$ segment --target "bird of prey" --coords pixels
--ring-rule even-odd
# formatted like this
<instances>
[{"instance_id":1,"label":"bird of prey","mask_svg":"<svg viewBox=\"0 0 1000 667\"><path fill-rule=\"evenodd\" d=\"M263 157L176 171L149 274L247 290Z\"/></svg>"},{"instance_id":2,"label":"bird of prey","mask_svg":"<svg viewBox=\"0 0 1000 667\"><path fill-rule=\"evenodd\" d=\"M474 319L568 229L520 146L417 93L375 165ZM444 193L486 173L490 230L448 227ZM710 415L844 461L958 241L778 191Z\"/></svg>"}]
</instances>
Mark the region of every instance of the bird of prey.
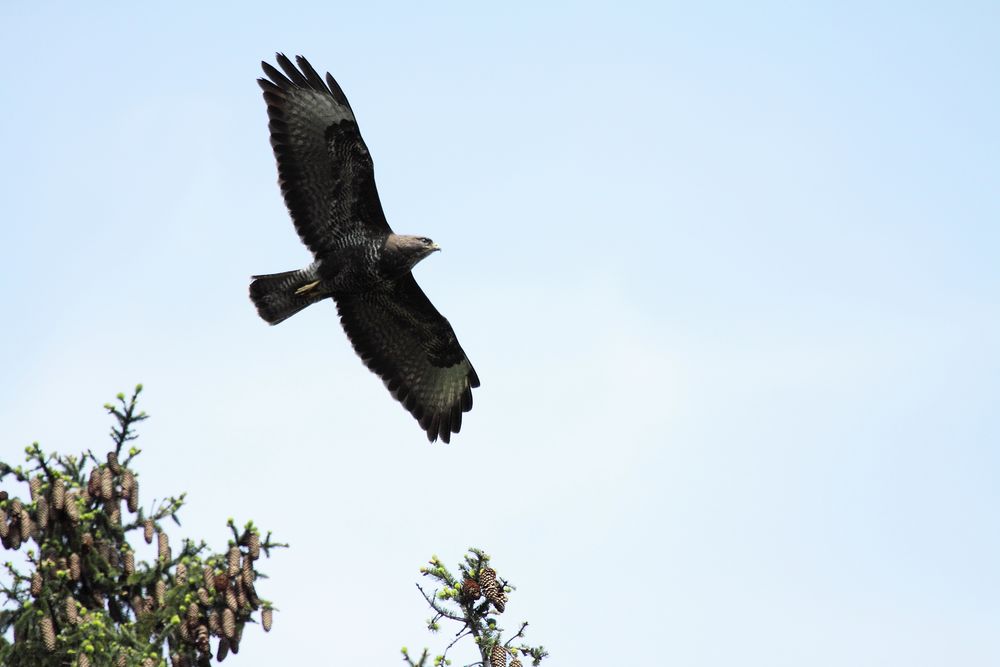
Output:
<instances>
[{"instance_id":1,"label":"bird of prey","mask_svg":"<svg viewBox=\"0 0 1000 667\"><path fill-rule=\"evenodd\" d=\"M297 232L315 259L305 269L252 277L249 294L260 316L273 326L310 305L331 297L335 301L343 328L358 355L372 372L378 374L394 397L416 418L432 443L439 437L446 443L460 430L463 414L472 408L472 388L480 386L479 379L450 326L417 284L410 270L440 247L426 237L394 234L385 217L376 189L372 160L346 96L329 72L324 80L303 56L296 56L298 67L281 53L275 56L281 71L266 62L261 62L266 78L258 79L267 106L271 144L276 158L280 188Z\"/></svg>"}]
</instances>

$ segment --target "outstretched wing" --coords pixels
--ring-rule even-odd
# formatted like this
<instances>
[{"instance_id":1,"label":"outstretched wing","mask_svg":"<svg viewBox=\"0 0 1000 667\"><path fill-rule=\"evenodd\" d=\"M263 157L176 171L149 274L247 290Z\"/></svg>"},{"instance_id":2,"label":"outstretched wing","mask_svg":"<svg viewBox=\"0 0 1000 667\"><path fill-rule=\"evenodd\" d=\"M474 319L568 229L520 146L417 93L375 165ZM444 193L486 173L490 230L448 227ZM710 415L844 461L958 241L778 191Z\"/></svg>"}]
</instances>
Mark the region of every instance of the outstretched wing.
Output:
<instances>
[{"instance_id":1,"label":"outstretched wing","mask_svg":"<svg viewBox=\"0 0 1000 667\"><path fill-rule=\"evenodd\" d=\"M447 444L451 435L460 431L463 413L472 408L472 388L479 386L479 378L458 342L451 326L430 302L410 273L389 290L374 290L363 294L337 295L336 300L342 324L353 346L368 368L380 376L390 391L418 421L432 443L439 437Z\"/></svg>"},{"instance_id":2,"label":"outstretched wing","mask_svg":"<svg viewBox=\"0 0 1000 667\"><path fill-rule=\"evenodd\" d=\"M352 109L339 86L330 74L323 80L304 57L297 56L298 68L280 52L275 58L283 73L264 61L261 65L268 79L258 79L267 106L271 142L278 165L279 181L285 201L300 237L314 254L318 255L338 245L341 239L356 234L387 233L391 231L383 213L375 185L373 163L359 130Z\"/></svg>"}]
</instances>

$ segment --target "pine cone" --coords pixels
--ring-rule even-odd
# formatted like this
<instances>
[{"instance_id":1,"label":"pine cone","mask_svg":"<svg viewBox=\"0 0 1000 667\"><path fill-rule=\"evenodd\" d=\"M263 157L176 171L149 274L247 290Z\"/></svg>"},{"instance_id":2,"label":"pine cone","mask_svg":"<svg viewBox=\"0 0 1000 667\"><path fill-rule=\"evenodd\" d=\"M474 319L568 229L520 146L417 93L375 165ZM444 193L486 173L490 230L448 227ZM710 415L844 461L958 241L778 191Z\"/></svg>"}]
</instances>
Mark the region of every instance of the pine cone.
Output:
<instances>
[{"instance_id":1,"label":"pine cone","mask_svg":"<svg viewBox=\"0 0 1000 667\"><path fill-rule=\"evenodd\" d=\"M222 638L219 642L216 657L217 662L222 662L227 656L229 652L229 643L226 638Z\"/></svg>"},{"instance_id":2,"label":"pine cone","mask_svg":"<svg viewBox=\"0 0 1000 667\"><path fill-rule=\"evenodd\" d=\"M23 503L17 498L13 498L9 506L10 511L10 515L15 519L18 517L23 509Z\"/></svg>"},{"instance_id":3,"label":"pine cone","mask_svg":"<svg viewBox=\"0 0 1000 667\"><path fill-rule=\"evenodd\" d=\"M41 594L43 582L41 572L36 571L31 574L30 589L30 594L37 598Z\"/></svg>"},{"instance_id":4,"label":"pine cone","mask_svg":"<svg viewBox=\"0 0 1000 667\"><path fill-rule=\"evenodd\" d=\"M93 548L94 544L94 539L92 533L86 532L81 537L81 543L85 550L89 550Z\"/></svg>"},{"instance_id":5,"label":"pine cone","mask_svg":"<svg viewBox=\"0 0 1000 667\"><path fill-rule=\"evenodd\" d=\"M19 514L19 525L20 535L22 542L26 542L30 537L32 530L32 522L29 514L26 509L22 508Z\"/></svg>"},{"instance_id":6,"label":"pine cone","mask_svg":"<svg viewBox=\"0 0 1000 667\"><path fill-rule=\"evenodd\" d=\"M187 566L182 562L176 565L175 572L175 583L180 586L184 586L187 581Z\"/></svg>"},{"instance_id":7,"label":"pine cone","mask_svg":"<svg viewBox=\"0 0 1000 667\"><path fill-rule=\"evenodd\" d=\"M153 520L146 518L143 523L143 535L145 540L147 544L151 544L153 539L154 531L154 525Z\"/></svg>"},{"instance_id":8,"label":"pine cone","mask_svg":"<svg viewBox=\"0 0 1000 667\"><path fill-rule=\"evenodd\" d=\"M75 598L71 595L67 595L64 601L64 609L68 622L73 625L77 624L79 619L77 605Z\"/></svg>"},{"instance_id":9,"label":"pine cone","mask_svg":"<svg viewBox=\"0 0 1000 667\"><path fill-rule=\"evenodd\" d=\"M235 616L233 610L227 607L222 610L222 628L224 636L228 639L232 639L235 635Z\"/></svg>"},{"instance_id":10,"label":"pine cone","mask_svg":"<svg viewBox=\"0 0 1000 667\"><path fill-rule=\"evenodd\" d=\"M121 468L119 464L117 453L113 451L107 453L107 460L108 466L113 473L117 475L121 473Z\"/></svg>"},{"instance_id":11,"label":"pine cone","mask_svg":"<svg viewBox=\"0 0 1000 667\"><path fill-rule=\"evenodd\" d=\"M166 585L162 579L157 579L154 585L154 596L157 606L163 607L165 601Z\"/></svg>"},{"instance_id":12,"label":"pine cone","mask_svg":"<svg viewBox=\"0 0 1000 667\"><path fill-rule=\"evenodd\" d=\"M479 574L479 581L483 594L496 608L499 613L503 612L505 608L506 597L498 583L495 570L489 567L483 567Z\"/></svg>"},{"instance_id":13,"label":"pine cone","mask_svg":"<svg viewBox=\"0 0 1000 667\"><path fill-rule=\"evenodd\" d=\"M78 656L77 663L77 667L90 667L90 660L86 652L81 652Z\"/></svg>"},{"instance_id":14,"label":"pine cone","mask_svg":"<svg viewBox=\"0 0 1000 667\"><path fill-rule=\"evenodd\" d=\"M227 574L230 576L234 576L238 574L240 565L240 551L238 547L234 546L229 549L227 556L227 563L228 569Z\"/></svg>"},{"instance_id":15,"label":"pine cone","mask_svg":"<svg viewBox=\"0 0 1000 667\"><path fill-rule=\"evenodd\" d=\"M63 510L65 506L66 490L64 479L58 478L53 482L52 491L52 505L55 510Z\"/></svg>"},{"instance_id":16,"label":"pine cone","mask_svg":"<svg viewBox=\"0 0 1000 667\"><path fill-rule=\"evenodd\" d=\"M245 585L246 590L246 594L249 604L254 611L260 607L261 602L253 584Z\"/></svg>"},{"instance_id":17,"label":"pine cone","mask_svg":"<svg viewBox=\"0 0 1000 667\"><path fill-rule=\"evenodd\" d=\"M130 513L134 513L138 511L139 503L139 482L133 478L129 495L127 499L127 507Z\"/></svg>"},{"instance_id":18,"label":"pine cone","mask_svg":"<svg viewBox=\"0 0 1000 667\"><path fill-rule=\"evenodd\" d=\"M208 626L212 634L216 636L222 636L222 630L218 612L214 609L209 612L208 619Z\"/></svg>"},{"instance_id":19,"label":"pine cone","mask_svg":"<svg viewBox=\"0 0 1000 667\"><path fill-rule=\"evenodd\" d=\"M81 560L79 554L74 552L70 554L68 566L69 564L70 580L73 581L79 581L81 574Z\"/></svg>"},{"instance_id":20,"label":"pine cone","mask_svg":"<svg viewBox=\"0 0 1000 667\"><path fill-rule=\"evenodd\" d=\"M123 561L123 568L126 576L131 576L135 571L135 560L134 551L129 550L124 553Z\"/></svg>"},{"instance_id":21,"label":"pine cone","mask_svg":"<svg viewBox=\"0 0 1000 667\"><path fill-rule=\"evenodd\" d=\"M11 526L11 530L9 531L8 542L5 546L12 550L16 551L21 547L22 541L20 530L15 525L12 520Z\"/></svg>"},{"instance_id":22,"label":"pine cone","mask_svg":"<svg viewBox=\"0 0 1000 667\"><path fill-rule=\"evenodd\" d=\"M80 513L79 506L77 502L77 495L74 493L66 493L64 496L64 510L72 523L75 524L79 522L80 518Z\"/></svg>"},{"instance_id":23,"label":"pine cone","mask_svg":"<svg viewBox=\"0 0 1000 667\"><path fill-rule=\"evenodd\" d=\"M227 588L225 591L225 599L226 607L233 612L237 611L239 607L237 599L235 594L231 588Z\"/></svg>"},{"instance_id":24,"label":"pine cone","mask_svg":"<svg viewBox=\"0 0 1000 667\"><path fill-rule=\"evenodd\" d=\"M120 485L122 497L127 498L131 496L135 481L134 473L128 469L124 469L121 475Z\"/></svg>"},{"instance_id":25,"label":"pine cone","mask_svg":"<svg viewBox=\"0 0 1000 667\"><path fill-rule=\"evenodd\" d=\"M47 528L49 516L49 507L47 498L43 496L38 499L36 506L36 516L38 524L42 529Z\"/></svg>"},{"instance_id":26,"label":"pine cone","mask_svg":"<svg viewBox=\"0 0 1000 667\"><path fill-rule=\"evenodd\" d=\"M7 539L9 532L8 515L4 509L0 509L0 539Z\"/></svg>"},{"instance_id":27,"label":"pine cone","mask_svg":"<svg viewBox=\"0 0 1000 667\"><path fill-rule=\"evenodd\" d=\"M498 642L494 644L490 654L490 660L492 667L506 667L507 653L508 655L507 649L502 645Z\"/></svg>"},{"instance_id":28,"label":"pine cone","mask_svg":"<svg viewBox=\"0 0 1000 667\"><path fill-rule=\"evenodd\" d=\"M115 526L121 526L121 519L120 500L106 500L104 503L104 510L111 524Z\"/></svg>"},{"instance_id":29,"label":"pine cone","mask_svg":"<svg viewBox=\"0 0 1000 667\"><path fill-rule=\"evenodd\" d=\"M213 581L213 585L216 592L221 593L225 592L229 587L229 579L227 575L222 573L214 575Z\"/></svg>"},{"instance_id":30,"label":"pine cone","mask_svg":"<svg viewBox=\"0 0 1000 667\"><path fill-rule=\"evenodd\" d=\"M211 600L208 591L202 587L197 588L197 596L200 602L207 607L211 605Z\"/></svg>"},{"instance_id":31,"label":"pine cone","mask_svg":"<svg viewBox=\"0 0 1000 667\"><path fill-rule=\"evenodd\" d=\"M55 651L56 645L56 637L54 625L50 616L44 616L39 622L39 626L42 640L46 651L51 653Z\"/></svg>"},{"instance_id":32,"label":"pine cone","mask_svg":"<svg viewBox=\"0 0 1000 667\"><path fill-rule=\"evenodd\" d=\"M241 623L237 625L234 638L228 640L231 652L234 654L239 654L239 645L241 641L242 637L243 627L245 626Z\"/></svg>"},{"instance_id":33,"label":"pine cone","mask_svg":"<svg viewBox=\"0 0 1000 667\"><path fill-rule=\"evenodd\" d=\"M168 562L170 559L170 552L169 539L166 533L162 532L158 532L157 536L158 546L158 559L162 562Z\"/></svg>"},{"instance_id":34,"label":"pine cone","mask_svg":"<svg viewBox=\"0 0 1000 667\"><path fill-rule=\"evenodd\" d=\"M200 612L198 604L193 601L189 603L186 613L186 620L189 626L193 627L197 625L200 617Z\"/></svg>"},{"instance_id":35,"label":"pine cone","mask_svg":"<svg viewBox=\"0 0 1000 667\"><path fill-rule=\"evenodd\" d=\"M252 560L258 560L260 553L260 537L259 533L253 532L248 536L248 548L249 554Z\"/></svg>"},{"instance_id":36,"label":"pine cone","mask_svg":"<svg viewBox=\"0 0 1000 667\"><path fill-rule=\"evenodd\" d=\"M484 566L479 573L478 578L479 584L485 589L491 583L496 583L496 571L488 566Z\"/></svg>"},{"instance_id":37,"label":"pine cone","mask_svg":"<svg viewBox=\"0 0 1000 667\"><path fill-rule=\"evenodd\" d=\"M195 634L195 643L199 651L204 654L210 653L210 645L208 628L203 623L197 627Z\"/></svg>"},{"instance_id":38,"label":"pine cone","mask_svg":"<svg viewBox=\"0 0 1000 667\"><path fill-rule=\"evenodd\" d=\"M271 607L267 607L262 610L261 615L262 626L265 632L269 632L273 624L273 611Z\"/></svg>"},{"instance_id":39,"label":"pine cone","mask_svg":"<svg viewBox=\"0 0 1000 667\"><path fill-rule=\"evenodd\" d=\"M521 662L519 659L515 658L515 659L511 661L509 667L523 667Z\"/></svg>"},{"instance_id":40,"label":"pine cone","mask_svg":"<svg viewBox=\"0 0 1000 667\"><path fill-rule=\"evenodd\" d=\"M101 469L100 484L100 496L105 500L110 500L114 498L114 481L112 472L109 468L105 467Z\"/></svg>"},{"instance_id":41,"label":"pine cone","mask_svg":"<svg viewBox=\"0 0 1000 667\"><path fill-rule=\"evenodd\" d=\"M134 595L130 601L130 605L133 611L137 618L141 617L145 612L142 598L138 595Z\"/></svg>"},{"instance_id":42,"label":"pine cone","mask_svg":"<svg viewBox=\"0 0 1000 667\"><path fill-rule=\"evenodd\" d=\"M41 478L36 476L29 479L29 490L31 499L34 503L38 500L40 488L42 483Z\"/></svg>"},{"instance_id":43,"label":"pine cone","mask_svg":"<svg viewBox=\"0 0 1000 667\"><path fill-rule=\"evenodd\" d=\"M91 470L88 481L87 490L89 494L92 498L98 498L102 496L101 484L102 482L102 474L100 468L96 467Z\"/></svg>"},{"instance_id":44,"label":"pine cone","mask_svg":"<svg viewBox=\"0 0 1000 667\"><path fill-rule=\"evenodd\" d=\"M465 579L462 586L462 596L465 601L474 601L480 598L482 593L480 585L474 579Z\"/></svg>"},{"instance_id":45,"label":"pine cone","mask_svg":"<svg viewBox=\"0 0 1000 667\"><path fill-rule=\"evenodd\" d=\"M127 658L125 653L118 653L116 660L116 667L127 667Z\"/></svg>"},{"instance_id":46,"label":"pine cone","mask_svg":"<svg viewBox=\"0 0 1000 667\"><path fill-rule=\"evenodd\" d=\"M29 518L29 530L30 536L37 544L41 545L42 541L42 533L41 529L38 524L34 519Z\"/></svg>"}]
</instances>

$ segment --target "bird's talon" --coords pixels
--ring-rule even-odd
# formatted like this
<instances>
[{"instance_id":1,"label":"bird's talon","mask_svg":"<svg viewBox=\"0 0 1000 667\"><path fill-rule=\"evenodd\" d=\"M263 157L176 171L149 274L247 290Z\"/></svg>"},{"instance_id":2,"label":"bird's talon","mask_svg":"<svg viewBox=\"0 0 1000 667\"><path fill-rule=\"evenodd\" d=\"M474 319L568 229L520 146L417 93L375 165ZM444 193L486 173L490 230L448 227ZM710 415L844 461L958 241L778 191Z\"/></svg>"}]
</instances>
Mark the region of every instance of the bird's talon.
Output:
<instances>
[{"instance_id":1,"label":"bird's talon","mask_svg":"<svg viewBox=\"0 0 1000 667\"><path fill-rule=\"evenodd\" d=\"M298 295L306 293L310 291L316 287L320 282L318 280L307 284L295 290L295 294Z\"/></svg>"}]
</instances>

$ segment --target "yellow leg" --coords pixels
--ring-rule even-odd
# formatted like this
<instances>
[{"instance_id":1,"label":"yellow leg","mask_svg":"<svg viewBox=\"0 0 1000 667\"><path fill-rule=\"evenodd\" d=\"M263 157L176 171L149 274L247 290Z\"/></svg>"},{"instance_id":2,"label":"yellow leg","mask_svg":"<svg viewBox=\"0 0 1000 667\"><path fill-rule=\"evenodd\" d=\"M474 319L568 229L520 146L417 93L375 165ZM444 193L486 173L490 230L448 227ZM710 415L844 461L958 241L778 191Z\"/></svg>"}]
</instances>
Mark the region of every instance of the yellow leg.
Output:
<instances>
[{"instance_id":1,"label":"yellow leg","mask_svg":"<svg viewBox=\"0 0 1000 667\"><path fill-rule=\"evenodd\" d=\"M318 280L307 284L295 290L295 294L298 295L306 293L310 291L322 282Z\"/></svg>"}]
</instances>

